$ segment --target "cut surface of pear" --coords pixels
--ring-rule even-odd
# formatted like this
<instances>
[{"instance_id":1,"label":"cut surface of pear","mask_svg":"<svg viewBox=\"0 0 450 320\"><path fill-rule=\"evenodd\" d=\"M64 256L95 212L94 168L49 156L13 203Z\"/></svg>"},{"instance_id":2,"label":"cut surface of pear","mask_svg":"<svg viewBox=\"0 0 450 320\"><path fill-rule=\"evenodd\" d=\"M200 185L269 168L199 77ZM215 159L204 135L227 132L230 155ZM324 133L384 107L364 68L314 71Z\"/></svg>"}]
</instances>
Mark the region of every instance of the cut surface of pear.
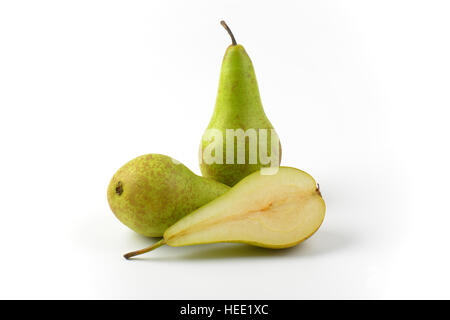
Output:
<instances>
[{"instance_id":1,"label":"cut surface of pear","mask_svg":"<svg viewBox=\"0 0 450 320\"><path fill-rule=\"evenodd\" d=\"M245 243L256 246L271 248L285 248L294 246L312 235L321 226L325 213L325 203L314 179L306 173L298 169L286 167L280 167L277 173L272 175L262 175L259 171L249 175L223 195L193 212L180 220L165 231L164 238L153 247L146 248L126 255L126 258L149 251L164 244L174 247L201 244L224 242L234 242Z\"/></svg>"}]
</instances>

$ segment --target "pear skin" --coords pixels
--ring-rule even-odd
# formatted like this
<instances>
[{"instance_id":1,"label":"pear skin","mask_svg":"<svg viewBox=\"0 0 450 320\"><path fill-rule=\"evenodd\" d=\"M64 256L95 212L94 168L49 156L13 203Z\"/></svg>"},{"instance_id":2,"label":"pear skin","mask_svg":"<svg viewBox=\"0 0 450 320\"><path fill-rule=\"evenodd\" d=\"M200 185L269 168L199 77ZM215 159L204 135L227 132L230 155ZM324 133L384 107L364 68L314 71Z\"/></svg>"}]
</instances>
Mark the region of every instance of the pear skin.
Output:
<instances>
[{"instance_id":1,"label":"pear skin","mask_svg":"<svg viewBox=\"0 0 450 320\"><path fill-rule=\"evenodd\" d=\"M222 64L218 90L215 107L211 120L202 138L199 157L201 171L203 176L212 178L227 185L232 186L248 175L265 167L278 167L281 160L281 146L277 135L263 108L255 73L252 62L242 45L236 43L233 35L226 24L222 20L222 24L230 34L233 43L227 48Z\"/></svg>"},{"instance_id":2,"label":"pear skin","mask_svg":"<svg viewBox=\"0 0 450 320\"><path fill-rule=\"evenodd\" d=\"M294 246L308 238L318 230L324 220L325 212L325 204L317 184L311 176L300 170L288 167L280 167L277 173L273 175L261 175L259 171L249 175L233 187L228 192L205 205L178 221L164 232L164 238L153 246L126 254L127 258L150 251L164 244L175 247L182 246L224 242L234 242L275 249L286 248Z\"/></svg>"},{"instance_id":3,"label":"pear skin","mask_svg":"<svg viewBox=\"0 0 450 320\"><path fill-rule=\"evenodd\" d=\"M162 236L165 230L184 216L228 191L229 187L211 179L195 175L186 166L167 156L158 154L148 154L133 159L118 170L109 183L107 197L111 210L120 221L134 231L144 236L157 237Z\"/></svg>"}]
</instances>

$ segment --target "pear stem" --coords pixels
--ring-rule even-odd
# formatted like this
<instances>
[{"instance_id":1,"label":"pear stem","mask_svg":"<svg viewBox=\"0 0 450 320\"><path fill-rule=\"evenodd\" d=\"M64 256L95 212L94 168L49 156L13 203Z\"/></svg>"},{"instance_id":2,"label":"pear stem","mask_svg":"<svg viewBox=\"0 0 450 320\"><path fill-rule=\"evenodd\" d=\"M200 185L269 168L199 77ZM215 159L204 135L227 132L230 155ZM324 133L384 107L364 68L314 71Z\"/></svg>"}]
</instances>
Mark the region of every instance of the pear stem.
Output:
<instances>
[{"instance_id":1,"label":"pear stem","mask_svg":"<svg viewBox=\"0 0 450 320\"><path fill-rule=\"evenodd\" d=\"M223 21L220 21L220 23L226 30L230 36L232 41L232 45L237 45L237 43L231 30L228 26L225 21L221 20Z\"/></svg>"},{"instance_id":2,"label":"pear stem","mask_svg":"<svg viewBox=\"0 0 450 320\"><path fill-rule=\"evenodd\" d=\"M166 242L164 238L152 245L143 249L131 252L128 253L124 255L124 258L128 260L130 258L134 256L143 254L151 251L161 246L166 244Z\"/></svg>"}]
</instances>

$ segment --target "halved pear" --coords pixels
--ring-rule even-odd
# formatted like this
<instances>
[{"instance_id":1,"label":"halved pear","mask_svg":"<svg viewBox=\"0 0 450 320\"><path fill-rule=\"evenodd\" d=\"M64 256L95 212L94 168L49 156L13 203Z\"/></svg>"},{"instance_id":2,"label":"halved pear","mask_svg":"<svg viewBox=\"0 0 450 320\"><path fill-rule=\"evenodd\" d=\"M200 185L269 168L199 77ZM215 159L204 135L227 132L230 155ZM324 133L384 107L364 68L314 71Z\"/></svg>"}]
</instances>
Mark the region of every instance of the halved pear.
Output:
<instances>
[{"instance_id":1,"label":"halved pear","mask_svg":"<svg viewBox=\"0 0 450 320\"><path fill-rule=\"evenodd\" d=\"M261 247L274 248L285 248L294 246L311 236L321 226L325 213L325 204L315 180L308 174L298 169L287 167L280 167L276 174L264 175L260 172L256 172L246 177L223 195L186 216L167 229L162 240L150 247L126 254L127 258L150 251L164 244L174 247L221 242L239 242Z\"/></svg>"}]
</instances>

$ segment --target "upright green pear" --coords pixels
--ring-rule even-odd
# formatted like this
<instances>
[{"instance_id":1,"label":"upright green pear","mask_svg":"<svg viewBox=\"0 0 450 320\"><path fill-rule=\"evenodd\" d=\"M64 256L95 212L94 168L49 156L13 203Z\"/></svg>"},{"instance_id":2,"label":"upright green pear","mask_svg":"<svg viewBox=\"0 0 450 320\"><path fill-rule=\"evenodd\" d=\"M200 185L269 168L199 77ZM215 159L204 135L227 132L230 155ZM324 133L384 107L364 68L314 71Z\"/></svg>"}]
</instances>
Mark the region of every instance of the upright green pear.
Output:
<instances>
[{"instance_id":1,"label":"upright green pear","mask_svg":"<svg viewBox=\"0 0 450 320\"><path fill-rule=\"evenodd\" d=\"M202 138L199 155L201 171L203 176L212 178L227 185L232 186L248 175L265 167L275 168L279 166L281 158L281 147L278 137L264 111L261 100L253 65L243 46L236 43L234 36L224 21L220 21L231 36L232 43L226 51L222 64L218 92L213 116Z\"/></svg>"},{"instance_id":2,"label":"upright green pear","mask_svg":"<svg viewBox=\"0 0 450 320\"><path fill-rule=\"evenodd\" d=\"M157 237L162 236L165 230L184 216L228 191L229 187L211 179L195 175L187 167L168 156L157 154L148 154L133 159L119 169L113 177L108 187L107 198L111 209L118 219L131 229L144 236Z\"/></svg>"}]
</instances>

